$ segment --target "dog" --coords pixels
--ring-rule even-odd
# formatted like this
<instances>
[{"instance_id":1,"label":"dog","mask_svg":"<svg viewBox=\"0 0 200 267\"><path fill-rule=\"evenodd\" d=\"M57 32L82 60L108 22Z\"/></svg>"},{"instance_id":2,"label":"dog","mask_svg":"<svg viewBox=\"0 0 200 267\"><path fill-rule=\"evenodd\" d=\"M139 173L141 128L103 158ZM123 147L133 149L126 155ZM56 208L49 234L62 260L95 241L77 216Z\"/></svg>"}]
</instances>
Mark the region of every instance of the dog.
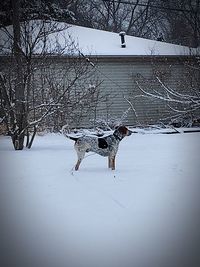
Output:
<instances>
[{"instance_id":1,"label":"dog","mask_svg":"<svg viewBox=\"0 0 200 267\"><path fill-rule=\"evenodd\" d=\"M75 142L74 146L77 153L78 160L75 166L75 170L77 171L85 155L85 153L90 152L94 152L102 156L107 157L108 157L108 167L115 171L115 162L116 154L117 154L120 141L126 136L130 136L133 132L130 130L125 126L120 126L116 127L113 133L109 135L104 137L100 137L93 135L85 135L78 137L73 137L65 133L64 129L66 128L63 125L62 132L66 137L71 139L75 141Z\"/></svg>"}]
</instances>

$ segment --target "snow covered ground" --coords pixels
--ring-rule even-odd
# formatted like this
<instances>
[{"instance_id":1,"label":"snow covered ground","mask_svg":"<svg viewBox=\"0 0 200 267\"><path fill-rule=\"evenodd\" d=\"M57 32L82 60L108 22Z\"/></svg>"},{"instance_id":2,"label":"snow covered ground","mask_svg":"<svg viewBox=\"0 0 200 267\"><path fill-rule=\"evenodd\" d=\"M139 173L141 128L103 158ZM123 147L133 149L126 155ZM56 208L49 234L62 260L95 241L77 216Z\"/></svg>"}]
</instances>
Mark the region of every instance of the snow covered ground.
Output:
<instances>
[{"instance_id":1,"label":"snow covered ground","mask_svg":"<svg viewBox=\"0 0 200 267\"><path fill-rule=\"evenodd\" d=\"M160 134L135 134L126 138L121 142L117 159L115 172L107 169L107 159L96 155L91 155L85 158L78 172L72 171L77 157L73 147L73 141L69 140L58 134L50 134L43 136L37 136L32 150L13 151L9 137L0 137L0 159L1 165L0 194L0 266L5 267L44 267L180 267L194 267L199 266L200 230L199 222L200 212L199 198L200 192L200 181L199 177L200 169L199 157L200 145L200 133L170 135Z\"/></svg>"}]
</instances>

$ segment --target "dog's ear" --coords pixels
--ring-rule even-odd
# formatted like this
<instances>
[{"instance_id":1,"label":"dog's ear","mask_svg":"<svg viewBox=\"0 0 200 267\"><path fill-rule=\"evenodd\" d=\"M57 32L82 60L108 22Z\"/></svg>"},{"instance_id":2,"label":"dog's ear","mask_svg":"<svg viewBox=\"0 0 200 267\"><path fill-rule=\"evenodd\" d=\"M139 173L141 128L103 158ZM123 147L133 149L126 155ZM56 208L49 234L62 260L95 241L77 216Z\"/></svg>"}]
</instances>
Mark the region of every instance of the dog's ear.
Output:
<instances>
[{"instance_id":1,"label":"dog's ear","mask_svg":"<svg viewBox=\"0 0 200 267\"><path fill-rule=\"evenodd\" d=\"M121 134L126 135L128 130L127 127L126 127L124 125L118 126L117 130L121 133Z\"/></svg>"}]
</instances>

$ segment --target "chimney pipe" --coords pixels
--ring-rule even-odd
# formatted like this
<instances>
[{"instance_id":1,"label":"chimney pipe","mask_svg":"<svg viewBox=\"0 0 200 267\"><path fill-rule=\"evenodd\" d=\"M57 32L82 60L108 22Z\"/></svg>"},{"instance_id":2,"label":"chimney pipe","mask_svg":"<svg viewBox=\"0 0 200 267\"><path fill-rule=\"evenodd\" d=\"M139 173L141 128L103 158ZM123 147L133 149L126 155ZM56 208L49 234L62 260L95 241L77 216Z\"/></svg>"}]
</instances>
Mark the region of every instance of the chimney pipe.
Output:
<instances>
[{"instance_id":1,"label":"chimney pipe","mask_svg":"<svg viewBox=\"0 0 200 267\"><path fill-rule=\"evenodd\" d=\"M125 48L126 47L125 38L125 34L127 33L123 32L120 32L119 35L121 38L121 48Z\"/></svg>"}]
</instances>

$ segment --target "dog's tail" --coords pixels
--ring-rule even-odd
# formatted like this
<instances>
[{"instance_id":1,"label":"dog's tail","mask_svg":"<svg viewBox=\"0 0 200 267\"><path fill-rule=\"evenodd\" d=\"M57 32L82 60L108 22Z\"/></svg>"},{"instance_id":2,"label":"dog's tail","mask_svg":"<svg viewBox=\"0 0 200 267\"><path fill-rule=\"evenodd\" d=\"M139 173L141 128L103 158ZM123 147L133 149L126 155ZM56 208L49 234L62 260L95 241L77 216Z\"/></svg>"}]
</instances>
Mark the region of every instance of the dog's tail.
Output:
<instances>
[{"instance_id":1,"label":"dog's tail","mask_svg":"<svg viewBox=\"0 0 200 267\"><path fill-rule=\"evenodd\" d=\"M76 142L78 139L78 137L66 136L68 138Z\"/></svg>"},{"instance_id":2,"label":"dog's tail","mask_svg":"<svg viewBox=\"0 0 200 267\"><path fill-rule=\"evenodd\" d=\"M64 125L63 124L61 131L62 134L65 135L70 133L69 126L68 124Z\"/></svg>"},{"instance_id":3,"label":"dog's tail","mask_svg":"<svg viewBox=\"0 0 200 267\"><path fill-rule=\"evenodd\" d=\"M68 124L67 124L63 126L61 130L61 133L66 137L74 141L77 141L78 139L78 137L73 137L68 134L70 133Z\"/></svg>"}]
</instances>

